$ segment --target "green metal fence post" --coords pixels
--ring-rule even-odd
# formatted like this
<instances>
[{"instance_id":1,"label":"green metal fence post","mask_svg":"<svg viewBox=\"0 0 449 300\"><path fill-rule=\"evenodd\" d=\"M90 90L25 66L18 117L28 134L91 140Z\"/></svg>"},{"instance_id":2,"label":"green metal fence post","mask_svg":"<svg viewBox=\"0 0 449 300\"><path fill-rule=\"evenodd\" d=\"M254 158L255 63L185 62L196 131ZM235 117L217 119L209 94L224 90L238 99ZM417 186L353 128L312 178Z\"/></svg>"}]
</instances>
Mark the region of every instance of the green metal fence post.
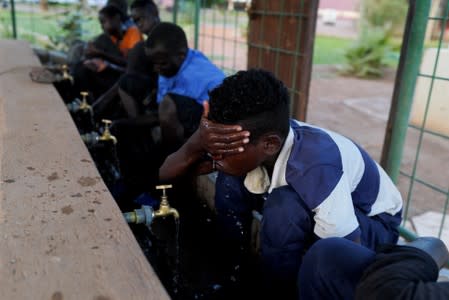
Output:
<instances>
[{"instance_id":1,"label":"green metal fence post","mask_svg":"<svg viewBox=\"0 0 449 300\"><path fill-rule=\"evenodd\" d=\"M174 1L173 10L173 23L177 24L177 17L179 5L178 4L178 0L176 0Z\"/></svg>"},{"instance_id":2,"label":"green metal fence post","mask_svg":"<svg viewBox=\"0 0 449 300\"><path fill-rule=\"evenodd\" d=\"M13 33L13 38L16 39L17 39L17 35L16 20L15 2L14 0L10 0L11 10L12 27Z\"/></svg>"},{"instance_id":3,"label":"green metal fence post","mask_svg":"<svg viewBox=\"0 0 449 300\"><path fill-rule=\"evenodd\" d=\"M197 49L198 49L199 34L200 18L201 0L195 0L195 4L194 21L194 48Z\"/></svg>"},{"instance_id":4,"label":"green metal fence post","mask_svg":"<svg viewBox=\"0 0 449 300\"><path fill-rule=\"evenodd\" d=\"M382 163L387 172L395 183L398 179L403 151L413 99L416 81L420 66L428 17L430 9L430 1L426 0L411 0L409 8L405 33L401 51L401 61L397 72L395 86L390 113L384 144Z\"/></svg>"}]
</instances>

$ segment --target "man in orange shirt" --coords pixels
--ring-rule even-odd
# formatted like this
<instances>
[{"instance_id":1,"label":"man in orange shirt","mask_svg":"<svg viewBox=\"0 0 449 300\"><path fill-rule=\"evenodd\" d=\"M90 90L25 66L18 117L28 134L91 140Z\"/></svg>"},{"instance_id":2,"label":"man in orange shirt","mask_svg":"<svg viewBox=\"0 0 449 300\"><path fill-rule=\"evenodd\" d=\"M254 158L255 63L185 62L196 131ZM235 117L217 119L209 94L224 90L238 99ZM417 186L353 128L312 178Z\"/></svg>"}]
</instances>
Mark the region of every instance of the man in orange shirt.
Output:
<instances>
[{"instance_id":1,"label":"man in orange shirt","mask_svg":"<svg viewBox=\"0 0 449 300\"><path fill-rule=\"evenodd\" d=\"M76 65L74 69L75 89L75 93L85 90L89 91L94 98L97 98L110 88L119 78L126 66L126 60L129 50L142 40L142 36L139 30L135 25L127 26L123 26L126 19L126 14L114 5L108 5L99 10L99 21L104 32L87 45L85 52L85 59L80 63Z\"/></svg>"}]
</instances>

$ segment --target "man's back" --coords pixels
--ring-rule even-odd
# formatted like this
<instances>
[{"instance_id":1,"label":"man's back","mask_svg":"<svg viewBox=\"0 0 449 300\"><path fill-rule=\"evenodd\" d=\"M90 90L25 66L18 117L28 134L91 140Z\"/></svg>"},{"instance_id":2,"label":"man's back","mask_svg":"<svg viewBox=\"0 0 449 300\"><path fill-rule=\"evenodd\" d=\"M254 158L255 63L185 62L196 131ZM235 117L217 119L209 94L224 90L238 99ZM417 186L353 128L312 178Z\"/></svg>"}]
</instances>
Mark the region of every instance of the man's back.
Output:
<instances>
[{"instance_id":1,"label":"man's back","mask_svg":"<svg viewBox=\"0 0 449 300\"><path fill-rule=\"evenodd\" d=\"M208 99L208 92L220 84L226 75L205 56L200 51L189 49L186 57L181 67L176 75L169 78L159 75L158 102L162 101L162 99L166 94L171 93L195 99L199 104Z\"/></svg>"}]
</instances>

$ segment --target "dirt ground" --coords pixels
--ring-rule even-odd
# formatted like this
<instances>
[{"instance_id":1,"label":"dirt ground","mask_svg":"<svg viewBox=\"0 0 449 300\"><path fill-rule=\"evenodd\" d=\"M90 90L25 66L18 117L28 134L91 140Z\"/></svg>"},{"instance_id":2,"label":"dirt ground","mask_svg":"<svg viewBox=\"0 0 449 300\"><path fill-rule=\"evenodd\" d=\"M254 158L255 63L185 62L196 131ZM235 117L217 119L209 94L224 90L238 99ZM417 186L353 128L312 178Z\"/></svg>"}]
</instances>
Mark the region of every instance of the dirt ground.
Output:
<instances>
[{"instance_id":1,"label":"dirt ground","mask_svg":"<svg viewBox=\"0 0 449 300\"><path fill-rule=\"evenodd\" d=\"M310 94L308 114L308 122L339 132L349 137L364 147L376 160L380 159L385 131L394 84L395 75L393 71L388 72L386 78L379 80L364 80L339 76L336 72L334 67L324 66L314 66ZM447 192L447 183L449 176L449 142L443 139L425 134L422 140L422 144L416 169L416 176ZM411 186L410 180L404 176L400 176L399 187L405 201L409 201L406 207L409 218L428 211L444 212L446 199L445 195L434 191L422 184L416 182ZM401 170L408 174L412 173L419 136L419 131L409 128L407 135ZM441 224L441 216L437 215L434 223ZM409 199L409 188L412 192Z\"/></svg>"}]
</instances>

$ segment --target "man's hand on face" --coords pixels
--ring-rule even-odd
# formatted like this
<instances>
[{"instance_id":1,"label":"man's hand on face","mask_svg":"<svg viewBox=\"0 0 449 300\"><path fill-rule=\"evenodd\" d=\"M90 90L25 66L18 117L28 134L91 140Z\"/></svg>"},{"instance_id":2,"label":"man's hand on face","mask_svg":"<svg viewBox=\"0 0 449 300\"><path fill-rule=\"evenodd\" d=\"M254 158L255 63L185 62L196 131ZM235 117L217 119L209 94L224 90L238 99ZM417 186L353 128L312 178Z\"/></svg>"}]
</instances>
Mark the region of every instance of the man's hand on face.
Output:
<instances>
[{"instance_id":1,"label":"man's hand on face","mask_svg":"<svg viewBox=\"0 0 449 300\"><path fill-rule=\"evenodd\" d=\"M200 141L204 150L215 160L221 159L223 155L227 155L240 153L244 151L244 145L250 142L249 141L250 131L244 131L240 125L226 125L217 123L210 121L207 117L209 113L209 102L203 102L204 110L199 127L199 131Z\"/></svg>"}]
</instances>

